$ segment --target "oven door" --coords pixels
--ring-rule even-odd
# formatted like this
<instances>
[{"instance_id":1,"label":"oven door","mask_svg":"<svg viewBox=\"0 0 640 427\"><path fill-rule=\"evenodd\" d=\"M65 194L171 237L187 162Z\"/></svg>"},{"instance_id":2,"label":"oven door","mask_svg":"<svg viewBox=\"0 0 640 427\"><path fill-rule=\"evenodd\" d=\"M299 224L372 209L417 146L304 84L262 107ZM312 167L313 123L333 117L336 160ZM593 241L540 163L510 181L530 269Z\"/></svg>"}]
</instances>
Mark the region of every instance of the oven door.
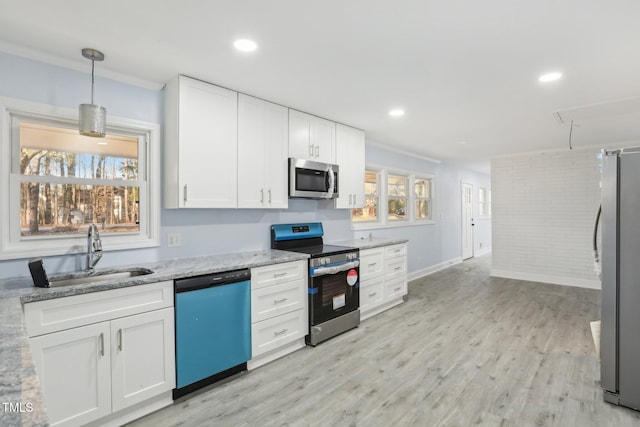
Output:
<instances>
[{"instance_id":1,"label":"oven door","mask_svg":"<svg viewBox=\"0 0 640 427\"><path fill-rule=\"evenodd\" d=\"M311 326L317 325L359 308L359 260L351 260L335 264L310 268L309 293L309 317Z\"/></svg>"}]
</instances>

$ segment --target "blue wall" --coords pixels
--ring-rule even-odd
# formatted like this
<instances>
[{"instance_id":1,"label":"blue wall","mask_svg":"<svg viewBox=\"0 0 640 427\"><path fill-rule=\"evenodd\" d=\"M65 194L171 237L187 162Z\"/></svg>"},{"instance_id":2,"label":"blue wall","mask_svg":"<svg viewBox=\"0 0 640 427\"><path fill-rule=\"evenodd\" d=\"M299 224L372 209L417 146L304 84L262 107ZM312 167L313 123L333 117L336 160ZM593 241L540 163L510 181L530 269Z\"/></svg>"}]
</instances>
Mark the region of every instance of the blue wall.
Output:
<instances>
[{"instance_id":1,"label":"blue wall","mask_svg":"<svg viewBox=\"0 0 640 427\"><path fill-rule=\"evenodd\" d=\"M351 231L350 211L333 209L328 201L290 200L288 210L209 209L201 210L161 210L161 247L110 252L107 247L98 267L105 267L167 259L250 250L261 250L269 247L269 226L274 223L309 221L322 221L325 231L325 241L337 241L368 236L370 231ZM460 256L461 234L461 212L460 181L472 182L476 187L490 185L489 176L466 171L451 165L438 164L410 156L386 150L368 143L366 149L367 163L436 175L436 201L435 209L436 224L373 231L374 237L409 238L409 272L416 272ZM85 73L0 52L0 96L65 107L74 108L90 100L90 67ZM106 106L109 115L157 123L162 123L163 97L162 91L150 90L96 76L95 102ZM46 257L45 262L49 273L76 270L84 267L84 254ZM26 260L0 261L0 278L29 275ZM480 221L480 226L476 228L476 243L483 241L483 247L490 247L490 221ZM182 234L182 247L166 247L166 234L174 232Z\"/></svg>"}]
</instances>

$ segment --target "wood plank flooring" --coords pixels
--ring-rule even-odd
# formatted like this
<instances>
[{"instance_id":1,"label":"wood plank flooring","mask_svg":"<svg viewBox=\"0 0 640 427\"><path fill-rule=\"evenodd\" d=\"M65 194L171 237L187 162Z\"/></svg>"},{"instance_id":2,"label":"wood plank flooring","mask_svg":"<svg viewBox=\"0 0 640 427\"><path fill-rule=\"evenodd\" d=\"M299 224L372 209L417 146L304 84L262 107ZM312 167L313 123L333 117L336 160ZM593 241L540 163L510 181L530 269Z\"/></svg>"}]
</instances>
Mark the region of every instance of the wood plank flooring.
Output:
<instances>
[{"instance_id":1,"label":"wood plank flooring","mask_svg":"<svg viewBox=\"0 0 640 427\"><path fill-rule=\"evenodd\" d=\"M599 367L588 322L599 319L600 291L489 277L490 255L484 255L410 283L407 302L380 315L363 322L360 327L313 348L308 347L226 383L207 390L134 422L132 426L487 426L640 426L640 413L605 403L599 385Z\"/></svg>"}]
</instances>

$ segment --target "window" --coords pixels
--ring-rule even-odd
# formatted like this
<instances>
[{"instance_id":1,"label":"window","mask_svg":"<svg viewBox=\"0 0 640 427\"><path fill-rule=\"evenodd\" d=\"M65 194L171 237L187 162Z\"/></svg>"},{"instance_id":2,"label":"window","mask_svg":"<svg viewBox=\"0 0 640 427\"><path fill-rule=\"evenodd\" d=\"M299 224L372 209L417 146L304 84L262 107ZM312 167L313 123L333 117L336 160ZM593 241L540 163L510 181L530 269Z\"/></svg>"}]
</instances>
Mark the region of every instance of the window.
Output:
<instances>
[{"instance_id":1,"label":"window","mask_svg":"<svg viewBox=\"0 0 640 427\"><path fill-rule=\"evenodd\" d=\"M366 207L352 210L352 220L355 222L373 222L378 220L378 213L379 199L378 192L379 175L377 171L369 170L365 170L365 206Z\"/></svg>"},{"instance_id":2,"label":"window","mask_svg":"<svg viewBox=\"0 0 640 427\"><path fill-rule=\"evenodd\" d=\"M407 194L406 190L407 184L407 177L399 175L389 175L387 180L388 186L387 194L388 196L388 218L390 221L403 220L407 218L407 214L406 210L407 206Z\"/></svg>"},{"instance_id":3,"label":"window","mask_svg":"<svg viewBox=\"0 0 640 427\"><path fill-rule=\"evenodd\" d=\"M352 210L352 229L358 230L428 224L433 223L433 177L422 173L418 175L414 173L395 170L390 171L383 167L368 167L365 173L365 207Z\"/></svg>"},{"instance_id":4,"label":"window","mask_svg":"<svg viewBox=\"0 0 640 427\"><path fill-rule=\"evenodd\" d=\"M149 178L153 162L158 162L157 155L151 156L150 140L157 138L157 125L141 126L139 122L129 124L122 120L109 126L106 138L92 138L79 135L77 128L77 119L55 115L43 115L36 111L5 108L5 123L10 123L9 141L3 140L3 152L10 154L10 161L2 163L3 179L10 191L2 197L2 244L1 259L32 256L35 249L38 255L61 254L86 250L86 235L89 224L94 223L99 227L105 250L157 246L159 201L154 196ZM69 115L69 110L58 109Z\"/></svg>"},{"instance_id":5,"label":"window","mask_svg":"<svg viewBox=\"0 0 640 427\"><path fill-rule=\"evenodd\" d=\"M14 117L18 126L19 153L20 159L16 180L20 182L20 237L31 236L85 234L90 223L98 224L102 233L139 232L139 199L140 195L138 138L134 136L109 134L103 140L79 135L77 130L55 124L41 124L27 118Z\"/></svg>"},{"instance_id":6,"label":"window","mask_svg":"<svg viewBox=\"0 0 640 427\"><path fill-rule=\"evenodd\" d=\"M431 197L431 179L417 178L414 180L415 214L416 220L432 220Z\"/></svg>"},{"instance_id":7,"label":"window","mask_svg":"<svg viewBox=\"0 0 640 427\"><path fill-rule=\"evenodd\" d=\"M491 190L484 188L479 188L479 217L491 217Z\"/></svg>"}]
</instances>

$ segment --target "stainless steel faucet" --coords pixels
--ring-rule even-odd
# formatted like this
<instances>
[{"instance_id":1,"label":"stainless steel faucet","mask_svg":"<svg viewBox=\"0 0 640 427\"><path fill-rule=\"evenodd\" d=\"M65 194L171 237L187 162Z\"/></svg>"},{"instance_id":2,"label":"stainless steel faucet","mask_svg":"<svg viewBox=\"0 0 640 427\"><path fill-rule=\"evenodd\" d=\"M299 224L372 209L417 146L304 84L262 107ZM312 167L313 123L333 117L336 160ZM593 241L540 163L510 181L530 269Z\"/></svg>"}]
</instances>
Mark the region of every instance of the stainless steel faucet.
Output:
<instances>
[{"instance_id":1,"label":"stainless steel faucet","mask_svg":"<svg viewBox=\"0 0 640 427\"><path fill-rule=\"evenodd\" d=\"M102 248L101 241L99 233L98 228L94 223L91 223L88 228L87 241L87 272L92 273L96 264L98 263L102 256Z\"/></svg>"}]
</instances>

